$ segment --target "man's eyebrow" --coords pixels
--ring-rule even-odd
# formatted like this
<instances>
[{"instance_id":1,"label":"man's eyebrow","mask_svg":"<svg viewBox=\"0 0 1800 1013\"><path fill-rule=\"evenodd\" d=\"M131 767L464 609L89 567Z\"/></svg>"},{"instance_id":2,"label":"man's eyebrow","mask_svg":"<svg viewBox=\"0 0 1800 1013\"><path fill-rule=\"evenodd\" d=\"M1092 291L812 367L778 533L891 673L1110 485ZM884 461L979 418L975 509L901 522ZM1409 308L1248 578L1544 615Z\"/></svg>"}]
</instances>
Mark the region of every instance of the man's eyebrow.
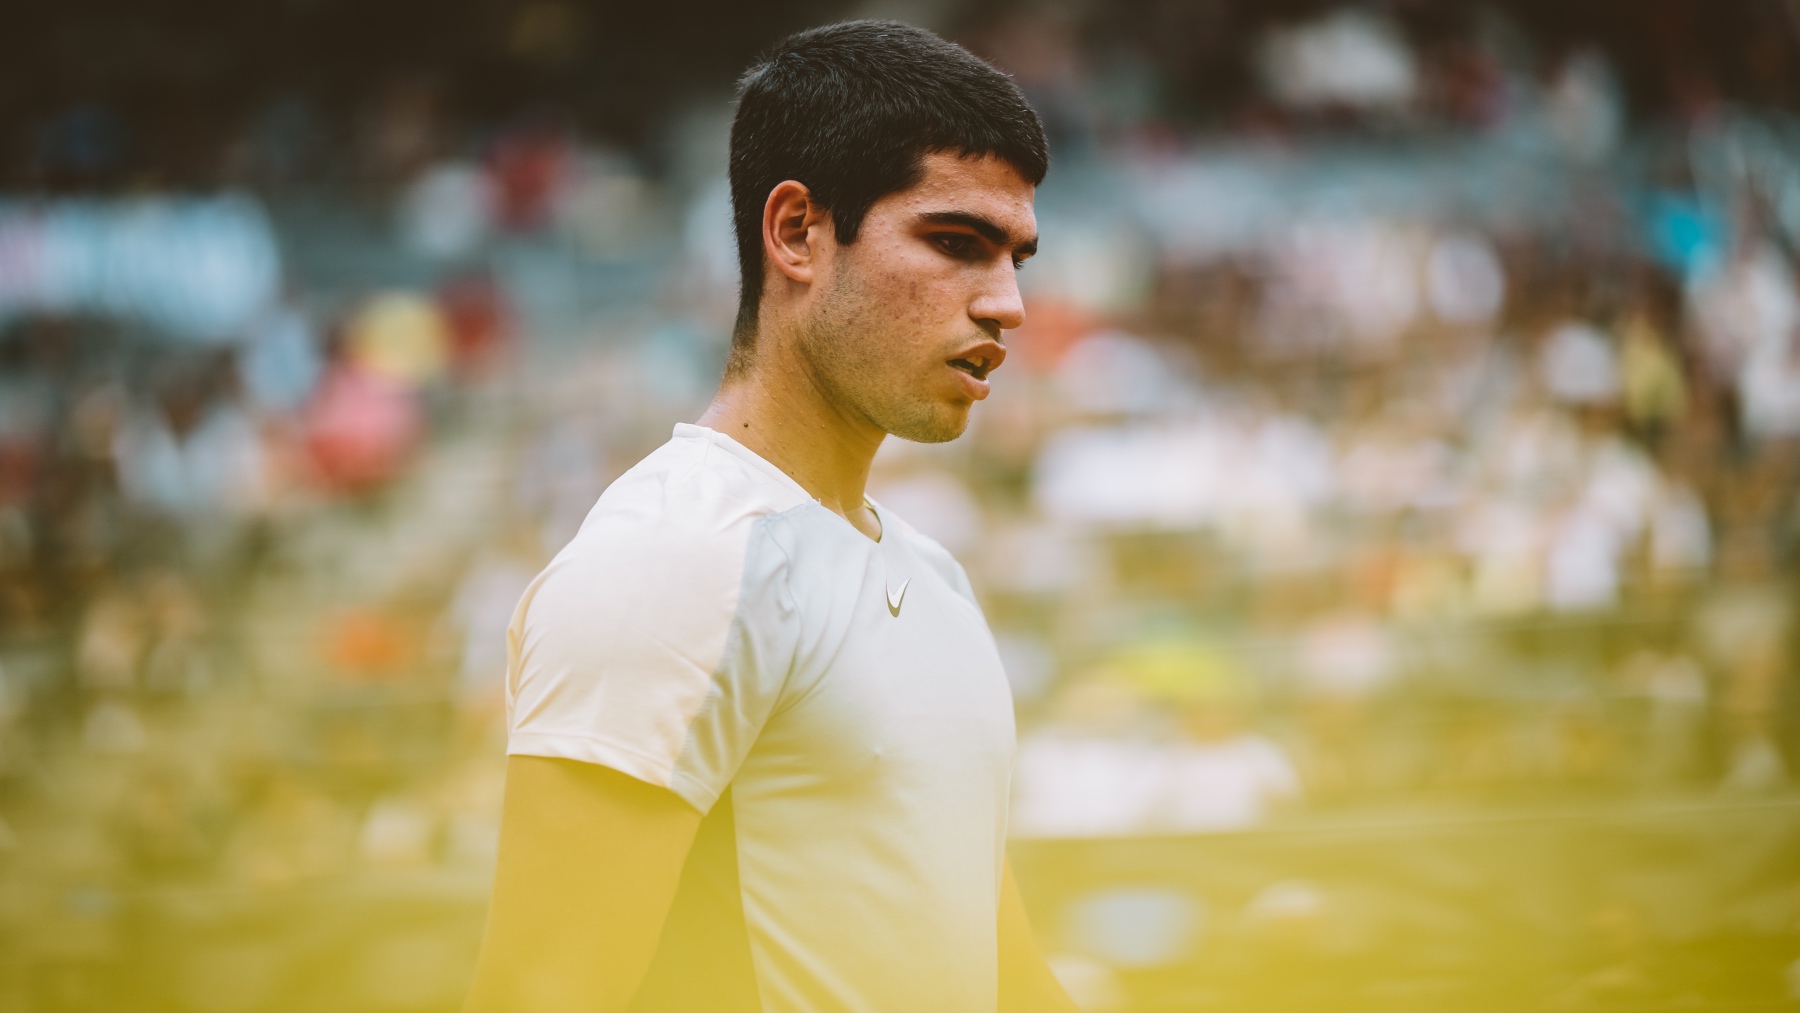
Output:
<instances>
[{"instance_id":1,"label":"man's eyebrow","mask_svg":"<svg viewBox=\"0 0 1800 1013\"><path fill-rule=\"evenodd\" d=\"M1013 245L1012 238L1006 229L990 219L975 213L960 211L927 212L919 217L922 221L931 224L964 226L971 229L993 244L1004 247ZM1037 239L1035 236L1016 244L1015 253L1024 256L1034 255L1037 250Z\"/></svg>"}]
</instances>

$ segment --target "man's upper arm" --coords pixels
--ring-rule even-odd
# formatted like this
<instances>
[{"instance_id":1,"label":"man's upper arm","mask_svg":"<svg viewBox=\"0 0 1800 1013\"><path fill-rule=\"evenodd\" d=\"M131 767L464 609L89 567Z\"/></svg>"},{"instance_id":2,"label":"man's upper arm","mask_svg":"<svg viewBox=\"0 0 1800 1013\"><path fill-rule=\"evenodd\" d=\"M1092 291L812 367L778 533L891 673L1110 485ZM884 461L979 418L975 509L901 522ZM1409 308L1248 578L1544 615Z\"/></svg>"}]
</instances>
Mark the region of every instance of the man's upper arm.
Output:
<instances>
[{"instance_id":1,"label":"man's upper arm","mask_svg":"<svg viewBox=\"0 0 1800 1013\"><path fill-rule=\"evenodd\" d=\"M715 502L682 500L653 521L598 511L523 597L509 632L508 753L571 760L604 766L674 792L704 814L723 794L781 695L795 650L796 620L791 609L783 608L786 555L765 536L760 515L748 510L726 511Z\"/></svg>"},{"instance_id":2,"label":"man's upper arm","mask_svg":"<svg viewBox=\"0 0 1800 1013\"><path fill-rule=\"evenodd\" d=\"M485 934L467 1013L510 1011L608 1013L626 1008L651 961L702 815L673 792L595 764L533 756L514 756L509 759L497 870Z\"/></svg>"}]
</instances>

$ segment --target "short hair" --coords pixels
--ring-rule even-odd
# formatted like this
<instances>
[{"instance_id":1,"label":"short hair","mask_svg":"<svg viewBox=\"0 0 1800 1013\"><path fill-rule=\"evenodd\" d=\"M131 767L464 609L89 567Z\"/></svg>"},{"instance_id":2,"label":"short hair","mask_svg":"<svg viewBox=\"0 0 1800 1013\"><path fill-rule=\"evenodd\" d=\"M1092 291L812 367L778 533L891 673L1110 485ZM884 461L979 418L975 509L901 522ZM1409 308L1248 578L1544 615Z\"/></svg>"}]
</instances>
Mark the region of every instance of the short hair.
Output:
<instances>
[{"instance_id":1,"label":"short hair","mask_svg":"<svg viewBox=\"0 0 1800 1013\"><path fill-rule=\"evenodd\" d=\"M1035 187L1048 171L1047 145L1041 121L1010 78L969 51L926 30L892 21L856 20L799 32L778 43L742 77L730 139L729 177L741 275L740 301L733 339L733 365L753 346L763 284L762 216L770 192L785 179L800 181L831 215L838 242L853 242L870 207L882 196L912 187L922 178L924 155L941 151L970 156L997 155Z\"/></svg>"}]
</instances>

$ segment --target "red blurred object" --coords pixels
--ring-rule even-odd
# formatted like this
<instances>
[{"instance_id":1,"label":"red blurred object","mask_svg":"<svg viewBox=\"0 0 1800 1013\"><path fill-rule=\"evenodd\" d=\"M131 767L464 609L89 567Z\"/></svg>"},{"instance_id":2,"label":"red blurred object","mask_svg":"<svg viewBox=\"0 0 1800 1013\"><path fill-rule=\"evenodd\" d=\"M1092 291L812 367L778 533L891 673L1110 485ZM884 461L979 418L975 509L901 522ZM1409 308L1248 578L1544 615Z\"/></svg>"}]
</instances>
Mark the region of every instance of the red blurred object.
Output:
<instances>
[{"instance_id":1,"label":"red blurred object","mask_svg":"<svg viewBox=\"0 0 1800 1013\"><path fill-rule=\"evenodd\" d=\"M496 193L495 210L497 219L503 227L517 231L528 231L544 225L550 218L569 178L572 160L572 146L564 131L542 126L531 126L517 129L498 138L490 152L489 166Z\"/></svg>"},{"instance_id":2,"label":"red blurred object","mask_svg":"<svg viewBox=\"0 0 1800 1013\"><path fill-rule=\"evenodd\" d=\"M420 657L419 636L412 625L389 613L377 610L354 610L337 614L327 620L323 636L325 660L342 675L354 681L383 681L405 675Z\"/></svg>"},{"instance_id":3,"label":"red blurred object","mask_svg":"<svg viewBox=\"0 0 1800 1013\"><path fill-rule=\"evenodd\" d=\"M337 366L326 376L307 414L305 443L321 483L334 490L353 493L367 491L392 479L400 471L424 434L421 409L412 394L397 382L347 366Z\"/></svg>"},{"instance_id":4,"label":"red blurred object","mask_svg":"<svg viewBox=\"0 0 1800 1013\"><path fill-rule=\"evenodd\" d=\"M0 505L24 502L30 498L37 470L37 455L33 447L21 441L0 440Z\"/></svg>"},{"instance_id":5,"label":"red blurred object","mask_svg":"<svg viewBox=\"0 0 1800 1013\"><path fill-rule=\"evenodd\" d=\"M1029 300L1026 306L1026 318L1023 325L1006 336L1010 362L1013 355L1029 370L1042 371L1053 369L1070 346L1099 327L1101 322L1093 313L1072 302L1055 297L1039 296Z\"/></svg>"},{"instance_id":6,"label":"red blurred object","mask_svg":"<svg viewBox=\"0 0 1800 1013\"><path fill-rule=\"evenodd\" d=\"M464 379L477 377L493 367L511 343L514 335L514 320L503 290L493 279L484 275L469 275L452 280L440 291L439 302L450 332L452 368L457 376Z\"/></svg>"}]
</instances>

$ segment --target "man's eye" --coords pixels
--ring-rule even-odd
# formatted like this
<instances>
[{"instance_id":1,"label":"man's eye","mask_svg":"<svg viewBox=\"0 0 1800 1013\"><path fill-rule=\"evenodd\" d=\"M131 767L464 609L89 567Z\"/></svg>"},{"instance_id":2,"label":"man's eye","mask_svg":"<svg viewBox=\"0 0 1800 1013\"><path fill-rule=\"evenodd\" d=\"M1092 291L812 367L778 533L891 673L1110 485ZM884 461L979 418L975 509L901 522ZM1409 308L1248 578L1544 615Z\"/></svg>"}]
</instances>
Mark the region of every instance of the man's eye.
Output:
<instances>
[{"instance_id":1,"label":"man's eye","mask_svg":"<svg viewBox=\"0 0 1800 1013\"><path fill-rule=\"evenodd\" d=\"M947 253L953 256L966 256L974 251L974 238L968 235L956 234L942 234L935 238L940 246Z\"/></svg>"}]
</instances>

